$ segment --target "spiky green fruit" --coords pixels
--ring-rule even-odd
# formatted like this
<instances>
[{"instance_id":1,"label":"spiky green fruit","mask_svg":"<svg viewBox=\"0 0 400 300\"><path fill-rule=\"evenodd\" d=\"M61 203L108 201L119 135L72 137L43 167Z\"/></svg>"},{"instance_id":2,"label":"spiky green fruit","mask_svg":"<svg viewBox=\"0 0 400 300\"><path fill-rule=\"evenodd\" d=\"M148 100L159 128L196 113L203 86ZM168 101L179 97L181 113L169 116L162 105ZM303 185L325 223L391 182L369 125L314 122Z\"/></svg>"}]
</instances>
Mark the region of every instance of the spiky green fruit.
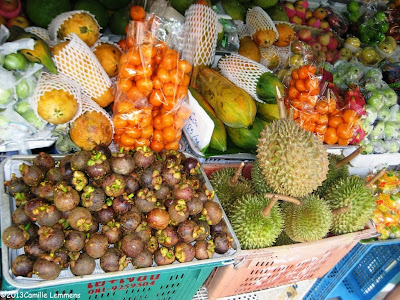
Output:
<instances>
[{"instance_id":1,"label":"spiky green fruit","mask_svg":"<svg viewBox=\"0 0 400 300\"><path fill-rule=\"evenodd\" d=\"M315 191L320 197L324 197L326 193L326 192L333 183L337 180L341 178L344 178L349 176L349 169L347 164L337 167L337 163L343 159L344 157L339 155L331 154L328 155L329 163L329 169L327 175L327 179L323 181L322 186L318 187L316 191Z\"/></svg>"},{"instance_id":2,"label":"spiky green fruit","mask_svg":"<svg viewBox=\"0 0 400 300\"><path fill-rule=\"evenodd\" d=\"M276 239L282 231L283 225L283 218L279 205L274 205L269 216L264 216L262 212L263 210L268 204L270 200L259 194L255 194L251 195L246 195L239 199L238 200L232 210L230 219L232 227L236 234L241 245L242 249L256 249L268 247L274 244Z\"/></svg>"},{"instance_id":3,"label":"spiky green fruit","mask_svg":"<svg viewBox=\"0 0 400 300\"><path fill-rule=\"evenodd\" d=\"M277 193L288 195L295 197L303 197L314 191L326 178L329 163L326 149L316 135L303 129L294 121L290 119L283 119L272 122L270 126L266 126L263 130L257 146L257 157L262 173L267 184Z\"/></svg>"},{"instance_id":4,"label":"spiky green fruit","mask_svg":"<svg viewBox=\"0 0 400 300\"><path fill-rule=\"evenodd\" d=\"M273 193L273 191L267 184L264 179L264 177L262 173L257 158L253 163L253 165L251 171L251 180L255 189L257 193L262 194L269 193Z\"/></svg>"},{"instance_id":5,"label":"spiky green fruit","mask_svg":"<svg viewBox=\"0 0 400 300\"><path fill-rule=\"evenodd\" d=\"M376 204L372 190L365 186L365 179L353 174L352 176L340 179L334 183L326 193L325 198L330 207L333 212L333 223L331 231L336 235L344 234L362 230L372 216L375 208Z\"/></svg>"},{"instance_id":6,"label":"spiky green fruit","mask_svg":"<svg viewBox=\"0 0 400 300\"><path fill-rule=\"evenodd\" d=\"M296 205L292 203L283 203L282 208L285 224L284 229L285 233L293 240L299 242L306 242L319 240L325 237L328 233L332 224L332 213L328 204L317 195L310 195L301 199L301 205Z\"/></svg>"},{"instance_id":7,"label":"spiky green fruit","mask_svg":"<svg viewBox=\"0 0 400 300\"><path fill-rule=\"evenodd\" d=\"M278 246L289 245L297 243L297 242L292 240L286 233L285 231L282 231L280 235L277 238L274 244L274 246Z\"/></svg>"},{"instance_id":8,"label":"spiky green fruit","mask_svg":"<svg viewBox=\"0 0 400 300\"><path fill-rule=\"evenodd\" d=\"M229 168L223 168L214 172L210 176L210 182L213 187L216 194L224 210L228 216L230 216L231 210L236 200L244 195L254 193L253 187L250 181L240 174L236 182L232 182L231 180L234 176L236 172L236 169L228 167Z\"/></svg>"}]
</instances>

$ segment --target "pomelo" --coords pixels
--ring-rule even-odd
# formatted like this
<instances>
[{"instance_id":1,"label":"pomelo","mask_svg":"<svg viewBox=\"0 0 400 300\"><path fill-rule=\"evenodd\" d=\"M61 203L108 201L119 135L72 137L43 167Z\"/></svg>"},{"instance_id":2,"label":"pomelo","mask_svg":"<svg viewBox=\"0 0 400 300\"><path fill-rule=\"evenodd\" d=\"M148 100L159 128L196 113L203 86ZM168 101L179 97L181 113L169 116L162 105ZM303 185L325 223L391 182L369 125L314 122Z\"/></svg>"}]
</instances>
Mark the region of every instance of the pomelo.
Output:
<instances>
[{"instance_id":1,"label":"pomelo","mask_svg":"<svg viewBox=\"0 0 400 300\"><path fill-rule=\"evenodd\" d=\"M112 33L118 35L125 35L125 26L129 24L130 18L129 9L121 9L121 10L114 12L111 16L109 22L109 27Z\"/></svg>"},{"instance_id":2,"label":"pomelo","mask_svg":"<svg viewBox=\"0 0 400 300\"><path fill-rule=\"evenodd\" d=\"M83 10L88 11L94 15L97 21L102 28L106 27L108 23L109 17L108 13L106 9L102 4L95 0L80 0L76 2L74 6L74 10Z\"/></svg>"},{"instance_id":3,"label":"pomelo","mask_svg":"<svg viewBox=\"0 0 400 300\"><path fill-rule=\"evenodd\" d=\"M69 0L27 0L25 10L26 8L26 13L28 17L35 25L40 27L47 28L52 19L58 15L64 12L71 10L71 5Z\"/></svg>"}]
</instances>

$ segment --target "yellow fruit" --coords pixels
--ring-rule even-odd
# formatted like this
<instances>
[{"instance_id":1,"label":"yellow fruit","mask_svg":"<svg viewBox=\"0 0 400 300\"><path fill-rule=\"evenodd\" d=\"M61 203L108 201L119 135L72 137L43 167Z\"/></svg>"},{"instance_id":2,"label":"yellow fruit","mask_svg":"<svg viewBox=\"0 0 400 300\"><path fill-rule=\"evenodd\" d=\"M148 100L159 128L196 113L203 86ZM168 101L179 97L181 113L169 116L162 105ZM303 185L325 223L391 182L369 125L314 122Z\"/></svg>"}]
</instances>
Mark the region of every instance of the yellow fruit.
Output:
<instances>
[{"instance_id":1,"label":"yellow fruit","mask_svg":"<svg viewBox=\"0 0 400 300\"><path fill-rule=\"evenodd\" d=\"M95 48L93 52L106 72L109 76L110 77L114 77L118 74L118 70L120 58L122 53L119 48L114 45L106 43L99 43Z\"/></svg>"},{"instance_id":2,"label":"yellow fruit","mask_svg":"<svg viewBox=\"0 0 400 300\"><path fill-rule=\"evenodd\" d=\"M284 47L289 46L291 41L293 41L294 37L295 37L295 33L293 29L290 25L284 23L280 23L276 25L276 29L277 29L279 35L278 40L273 44L276 46L280 47Z\"/></svg>"},{"instance_id":3,"label":"yellow fruit","mask_svg":"<svg viewBox=\"0 0 400 300\"><path fill-rule=\"evenodd\" d=\"M107 106L113 102L115 98L114 93L112 86L110 86L100 97L96 98L92 98L96 103L102 107L106 107Z\"/></svg>"},{"instance_id":4,"label":"yellow fruit","mask_svg":"<svg viewBox=\"0 0 400 300\"><path fill-rule=\"evenodd\" d=\"M253 41L260 47L265 47L265 48L269 47L274 43L276 39L276 35L275 31L267 29L263 30L257 30L255 34L254 32L253 39Z\"/></svg>"},{"instance_id":5,"label":"yellow fruit","mask_svg":"<svg viewBox=\"0 0 400 300\"><path fill-rule=\"evenodd\" d=\"M241 55L257 62L260 62L261 57L260 50L259 48L251 38L250 36L246 36L241 39L240 40L240 45L238 51L239 54Z\"/></svg>"},{"instance_id":6,"label":"yellow fruit","mask_svg":"<svg viewBox=\"0 0 400 300\"><path fill-rule=\"evenodd\" d=\"M75 115L78 109L78 105L77 100L73 95L66 91L53 89L54 90L47 91L41 96L38 102L37 110L40 117L46 121L53 124L63 124L69 122Z\"/></svg>"}]
</instances>

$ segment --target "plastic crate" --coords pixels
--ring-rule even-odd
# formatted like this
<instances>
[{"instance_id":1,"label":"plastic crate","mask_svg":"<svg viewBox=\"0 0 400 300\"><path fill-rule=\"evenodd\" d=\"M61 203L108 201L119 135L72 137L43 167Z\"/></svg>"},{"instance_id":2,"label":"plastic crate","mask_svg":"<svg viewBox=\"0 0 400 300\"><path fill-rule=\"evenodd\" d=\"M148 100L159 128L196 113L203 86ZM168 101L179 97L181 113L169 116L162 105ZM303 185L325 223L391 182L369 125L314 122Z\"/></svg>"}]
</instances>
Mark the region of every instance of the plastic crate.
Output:
<instances>
[{"instance_id":1,"label":"plastic crate","mask_svg":"<svg viewBox=\"0 0 400 300\"><path fill-rule=\"evenodd\" d=\"M380 243L364 244L358 244L329 272L322 278L318 279L303 300L324 299L338 297L345 299L373 299L400 271L400 242L387 240Z\"/></svg>"},{"instance_id":2,"label":"plastic crate","mask_svg":"<svg viewBox=\"0 0 400 300\"><path fill-rule=\"evenodd\" d=\"M252 250L242 250L233 265L218 267L212 272L205 283L210 299L222 298L229 296L253 292L279 286L322 277L330 270L362 239L371 238L376 232L374 227L369 221L363 230L357 232L336 236L328 237L318 241ZM208 176L213 172L223 167L238 167L239 163L209 164L203 165L205 171ZM244 176L249 177L250 175L252 163L248 161L245 165Z\"/></svg>"}]
</instances>

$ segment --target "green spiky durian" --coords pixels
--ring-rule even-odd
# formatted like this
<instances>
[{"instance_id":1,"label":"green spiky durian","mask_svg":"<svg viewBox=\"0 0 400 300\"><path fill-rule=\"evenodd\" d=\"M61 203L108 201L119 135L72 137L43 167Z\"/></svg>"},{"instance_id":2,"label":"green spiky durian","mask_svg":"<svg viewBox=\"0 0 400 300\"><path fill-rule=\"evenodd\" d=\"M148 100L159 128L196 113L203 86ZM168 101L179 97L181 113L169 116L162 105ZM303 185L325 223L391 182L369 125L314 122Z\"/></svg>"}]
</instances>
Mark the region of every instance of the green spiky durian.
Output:
<instances>
[{"instance_id":1,"label":"green spiky durian","mask_svg":"<svg viewBox=\"0 0 400 300\"><path fill-rule=\"evenodd\" d=\"M264 179L264 177L259 166L258 160L256 159L253 163L253 165L251 171L251 180L255 189L257 193L262 194L268 193L272 193L273 191L266 183Z\"/></svg>"},{"instance_id":2,"label":"green spiky durian","mask_svg":"<svg viewBox=\"0 0 400 300\"><path fill-rule=\"evenodd\" d=\"M332 224L332 213L328 204L317 195L312 194L301 199L301 205L296 205L292 203L284 203L282 206L282 210L284 218L284 230L288 237L297 242L307 242L319 240L325 237L328 233Z\"/></svg>"},{"instance_id":3,"label":"green spiky durian","mask_svg":"<svg viewBox=\"0 0 400 300\"><path fill-rule=\"evenodd\" d=\"M290 119L283 119L272 122L270 126L266 126L263 130L257 146L257 158L266 182L276 193L298 197L303 197L312 192L326 179L329 164L327 151L316 135L303 129L294 121Z\"/></svg>"},{"instance_id":4,"label":"green spiky durian","mask_svg":"<svg viewBox=\"0 0 400 300\"><path fill-rule=\"evenodd\" d=\"M228 216L230 216L231 210L233 205L236 200L244 195L254 193L254 190L250 180L246 179L244 176L240 175L236 179L232 180L235 176L238 170L229 167L218 170L214 172L210 175L210 182L213 187L216 194L223 208ZM241 170L238 171L241 172Z\"/></svg>"},{"instance_id":5,"label":"green spiky durian","mask_svg":"<svg viewBox=\"0 0 400 300\"><path fill-rule=\"evenodd\" d=\"M352 176L340 179L333 184L326 193L325 198L330 207L333 212L333 223L331 231L336 235L338 235L362 230L367 222L372 217L376 204L372 190L365 186L365 179L353 174Z\"/></svg>"},{"instance_id":6,"label":"green spiky durian","mask_svg":"<svg viewBox=\"0 0 400 300\"><path fill-rule=\"evenodd\" d=\"M283 218L279 205L274 205L269 215L270 216L264 216L262 212L265 207L269 204L270 200L259 194L254 194L250 195L246 195L239 199L238 200L232 210L230 220L233 228L239 240L242 249L256 249L268 247L273 245L276 239L282 231L283 227Z\"/></svg>"},{"instance_id":7,"label":"green spiky durian","mask_svg":"<svg viewBox=\"0 0 400 300\"><path fill-rule=\"evenodd\" d=\"M333 183L337 180L341 178L344 178L349 176L349 169L347 164L337 167L337 163L343 159L344 157L339 155L331 154L328 155L329 163L329 169L327 175L327 179L323 181L322 186L318 187L316 191L315 191L320 197L324 197L326 193L326 192Z\"/></svg>"},{"instance_id":8,"label":"green spiky durian","mask_svg":"<svg viewBox=\"0 0 400 300\"><path fill-rule=\"evenodd\" d=\"M274 246L278 246L289 245L297 243L297 242L292 240L285 232L286 231L282 231L280 235L277 238L274 244Z\"/></svg>"}]
</instances>

